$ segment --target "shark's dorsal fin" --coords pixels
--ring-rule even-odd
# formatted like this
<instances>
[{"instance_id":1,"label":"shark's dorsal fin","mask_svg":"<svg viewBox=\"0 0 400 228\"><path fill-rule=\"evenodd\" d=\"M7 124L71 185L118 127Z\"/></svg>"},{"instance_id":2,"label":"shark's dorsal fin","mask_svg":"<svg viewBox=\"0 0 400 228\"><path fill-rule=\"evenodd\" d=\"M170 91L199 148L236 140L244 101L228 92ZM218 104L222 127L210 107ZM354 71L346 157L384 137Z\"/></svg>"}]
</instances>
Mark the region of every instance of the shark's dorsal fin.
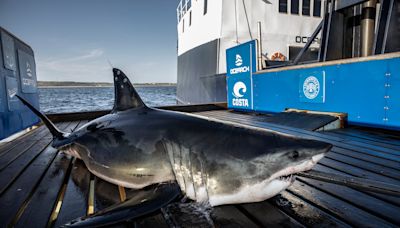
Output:
<instances>
[{"instance_id":1,"label":"shark's dorsal fin","mask_svg":"<svg viewBox=\"0 0 400 228\"><path fill-rule=\"evenodd\" d=\"M113 68L115 97L114 106L112 112L125 111L123 110L141 108L147 107L146 106L132 85L130 81L126 75L120 70L116 68Z\"/></svg>"}]
</instances>

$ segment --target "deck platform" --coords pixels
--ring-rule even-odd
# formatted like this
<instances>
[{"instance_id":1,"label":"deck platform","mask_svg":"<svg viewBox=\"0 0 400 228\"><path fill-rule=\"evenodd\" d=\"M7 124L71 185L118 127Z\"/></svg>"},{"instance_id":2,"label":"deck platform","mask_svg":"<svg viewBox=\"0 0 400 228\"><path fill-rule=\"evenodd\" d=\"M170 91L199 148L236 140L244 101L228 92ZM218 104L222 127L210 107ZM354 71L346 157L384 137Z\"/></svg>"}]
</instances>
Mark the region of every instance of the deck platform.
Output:
<instances>
[{"instance_id":1,"label":"deck platform","mask_svg":"<svg viewBox=\"0 0 400 228\"><path fill-rule=\"evenodd\" d=\"M117 186L104 181L92 175L81 161L56 151L50 145L52 139L48 130L43 125L38 128L12 141L0 146L0 226L31 227L57 227L75 218L100 210L122 200ZM263 202L247 204L214 207L212 214L216 227L254 227L281 226L286 227L319 226L396 227L400 226L400 197L362 191L347 187L301 177L298 177L293 185L277 196ZM218 119L262 128L266 128L293 135L326 141L334 145L332 151L316 165L315 170L375 180L400 185L400 136L393 132L356 127L324 132L318 132L266 122L264 117L223 110L202 111L193 113ZM118 225L118 227L170 227L161 211L138 220ZM65 131L72 131L88 121L76 117L76 121L57 122L58 127ZM128 198L136 192L124 189Z\"/></svg>"}]
</instances>

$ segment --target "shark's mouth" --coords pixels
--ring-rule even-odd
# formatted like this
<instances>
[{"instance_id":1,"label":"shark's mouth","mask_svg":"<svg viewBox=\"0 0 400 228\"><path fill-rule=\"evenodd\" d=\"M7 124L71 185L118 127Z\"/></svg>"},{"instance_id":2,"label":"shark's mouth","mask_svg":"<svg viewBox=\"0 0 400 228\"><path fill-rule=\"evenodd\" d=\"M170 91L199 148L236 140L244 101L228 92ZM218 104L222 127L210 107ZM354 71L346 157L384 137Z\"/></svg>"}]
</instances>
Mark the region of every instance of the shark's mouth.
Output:
<instances>
[{"instance_id":1,"label":"shark's mouth","mask_svg":"<svg viewBox=\"0 0 400 228\"><path fill-rule=\"evenodd\" d=\"M290 166L275 173L269 178L259 183L248 185L243 186L234 193L232 194L225 194L209 195L209 201L210 205L215 206L219 205L237 203L241 203L258 202L263 201L276 195L280 192L287 188L294 182L295 178L294 174L300 172L306 171L311 169L319 160L323 158L324 154L319 154L314 156L310 159L304 161L296 165Z\"/></svg>"},{"instance_id":2,"label":"shark's mouth","mask_svg":"<svg viewBox=\"0 0 400 228\"><path fill-rule=\"evenodd\" d=\"M290 183L294 182L295 179L293 174L309 170L313 168L318 162L320 160L324 157L325 153L323 153L314 156L307 160L300 163L300 164L293 166L288 167L272 175L267 181L271 181L276 180Z\"/></svg>"}]
</instances>

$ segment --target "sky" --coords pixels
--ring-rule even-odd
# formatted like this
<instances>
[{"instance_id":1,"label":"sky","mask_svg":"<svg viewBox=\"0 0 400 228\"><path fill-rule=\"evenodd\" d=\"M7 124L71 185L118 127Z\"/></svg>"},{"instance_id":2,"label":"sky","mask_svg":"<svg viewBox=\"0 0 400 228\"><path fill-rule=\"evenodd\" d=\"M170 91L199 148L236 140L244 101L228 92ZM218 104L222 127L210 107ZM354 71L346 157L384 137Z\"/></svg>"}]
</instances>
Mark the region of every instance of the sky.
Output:
<instances>
[{"instance_id":1,"label":"sky","mask_svg":"<svg viewBox=\"0 0 400 228\"><path fill-rule=\"evenodd\" d=\"M0 26L4 28L31 46L35 54L37 76L39 81L71 81L94 82L112 82L111 67L121 68L129 77L133 83L172 82L176 82L177 56L176 9L178 0L39 0L0 0Z\"/></svg>"}]
</instances>

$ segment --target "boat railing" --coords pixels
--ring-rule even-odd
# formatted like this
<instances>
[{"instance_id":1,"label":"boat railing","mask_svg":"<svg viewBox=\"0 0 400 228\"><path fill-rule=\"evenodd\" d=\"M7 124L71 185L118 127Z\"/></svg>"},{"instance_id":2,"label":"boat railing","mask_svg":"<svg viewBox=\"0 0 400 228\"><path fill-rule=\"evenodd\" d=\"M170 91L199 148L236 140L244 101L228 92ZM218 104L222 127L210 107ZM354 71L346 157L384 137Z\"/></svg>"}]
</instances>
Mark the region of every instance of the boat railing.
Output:
<instances>
[{"instance_id":1,"label":"boat railing","mask_svg":"<svg viewBox=\"0 0 400 228\"><path fill-rule=\"evenodd\" d=\"M188 10L191 8L192 4L191 0L181 0L178 5L177 10L177 19L178 23L179 23Z\"/></svg>"}]
</instances>

